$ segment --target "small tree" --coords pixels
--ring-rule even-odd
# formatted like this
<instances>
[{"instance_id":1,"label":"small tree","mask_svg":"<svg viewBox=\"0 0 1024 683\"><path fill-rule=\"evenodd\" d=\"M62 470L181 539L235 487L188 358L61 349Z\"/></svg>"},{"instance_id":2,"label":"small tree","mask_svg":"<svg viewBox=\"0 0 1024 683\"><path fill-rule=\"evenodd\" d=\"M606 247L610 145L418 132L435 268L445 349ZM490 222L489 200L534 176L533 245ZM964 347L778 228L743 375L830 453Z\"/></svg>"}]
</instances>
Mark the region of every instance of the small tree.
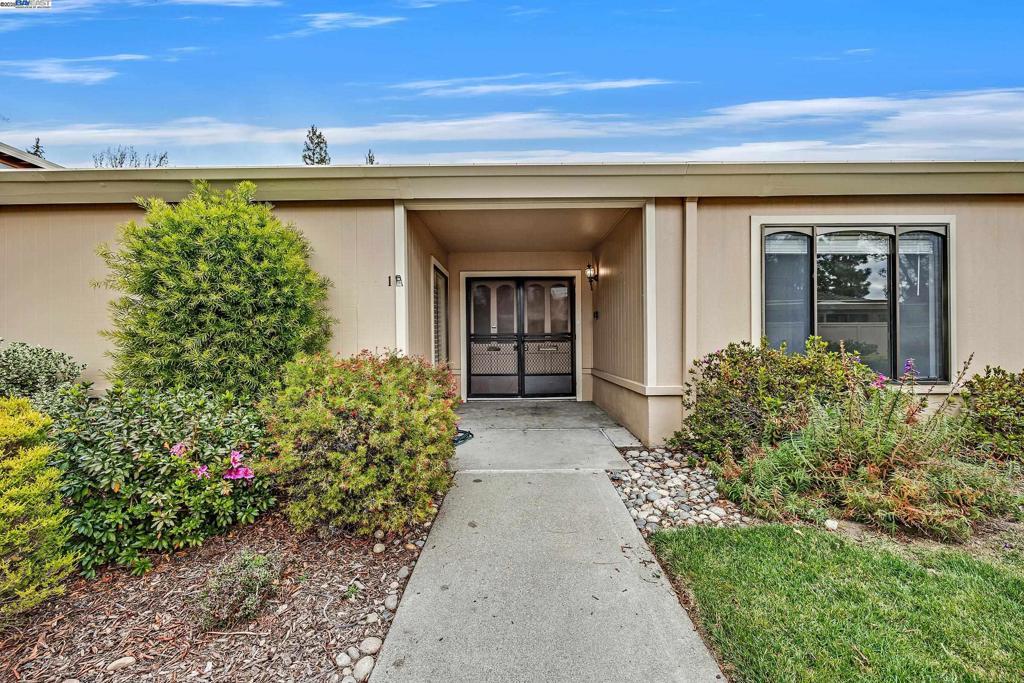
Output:
<instances>
[{"instance_id":1,"label":"small tree","mask_svg":"<svg viewBox=\"0 0 1024 683\"><path fill-rule=\"evenodd\" d=\"M365 161L366 165L376 165L376 158L371 147L365 155Z\"/></svg>"},{"instance_id":2,"label":"small tree","mask_svg":"<svg viewBox=\"0 0 1024 683\"><path fill-rule=\"evenodd\" d=\"M227 389L240 396L250 396L277 379L280 367L299 353L325 349L332 321L325 305L330 282L308 267L310 247L299 231L275 218L270 205L255 202L256 185L245 181L232 190L216 193L205 182L196 182L192 192L174 207L161 199L139 200L146 213L145 223L130 222L121 227L117 247L100 246L99 252L111 271L102 284L120 293L111 303L113 329L105 333L114 342L112 378L140 387Z\"/></svg>"},{"instance_id":3,"label":"small tree","mask_svg":"<svg viewBox=\"0 0 1024 683\"><path fill-rule=\"evenodd\" d=\"M45 154L44 148L42 146L39 137L36 137L34 142L32 146L26 149L26 153L27 152L36 156L40 158L45 158L44 154Z\"/></svg>"},{"instance_id":4,"label":"small tree","mask_svg":"<svg viewBox=\"0 0 1024 683\"><path fill-rule=\"evenodd\" d=\"M132 145L124 146L119 145L115 148L109 147L105 150L93 155L94 167L99 168L160 168L168 166L169 162L167 151L156 153L147 153L141 157Z\"/></svg>"},{"instance_id":5,"label":"small tree","mask_svg":"<svg viewBox=\"0 0 1024 683\"><path fill-rule=\"evenodd\" d=\"M308 130L303 150L302 158L305 165L330 165L331 159L328 150L327 140L322 131L314 125Z\"/></svg>"}]
</instances>

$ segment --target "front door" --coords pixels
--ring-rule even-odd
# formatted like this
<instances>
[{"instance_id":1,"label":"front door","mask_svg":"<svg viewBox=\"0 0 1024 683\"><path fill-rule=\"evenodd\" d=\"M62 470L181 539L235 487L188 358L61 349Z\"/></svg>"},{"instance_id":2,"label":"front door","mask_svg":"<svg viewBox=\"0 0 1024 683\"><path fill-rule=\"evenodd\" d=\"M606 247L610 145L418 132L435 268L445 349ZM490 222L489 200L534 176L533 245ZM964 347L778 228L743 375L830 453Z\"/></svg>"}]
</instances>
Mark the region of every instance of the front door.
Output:
<instances>
[{"instance_id":1,"label":"front door","mask_svg":"<svg viewBox=\"0 0 1024 683\"><path fill-rule=\"evenodd\" d=\"M574 280L570 278L538 278L467 278L468 396L476 397L566 397L575 395L575 375Z\"/></svg>"}]
</instances>

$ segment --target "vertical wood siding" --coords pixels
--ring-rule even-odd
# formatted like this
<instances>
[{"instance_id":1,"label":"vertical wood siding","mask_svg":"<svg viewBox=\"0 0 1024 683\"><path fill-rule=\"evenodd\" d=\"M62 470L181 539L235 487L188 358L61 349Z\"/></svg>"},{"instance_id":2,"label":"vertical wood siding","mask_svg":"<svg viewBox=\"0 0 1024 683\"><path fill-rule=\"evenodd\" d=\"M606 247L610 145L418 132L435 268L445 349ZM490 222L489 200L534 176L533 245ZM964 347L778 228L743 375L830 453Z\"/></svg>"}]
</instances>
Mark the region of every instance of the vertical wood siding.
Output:
<instances>
[{"instance_id":1,"label":"vertical wood siding","mask_svg":"<svg viewBox=\"0 0 1024 683\"><path fill-rule=\"evenodd\" d=\"M644 242L642 214L639 210L630 210L603 241L593 251L595 263L599 270L599 281L594 290L594 306L600 317L594 321L594 368L623 378L644 383L644 300L643 293L644 275L643 264Z\"/></svg>"}]
</instances>

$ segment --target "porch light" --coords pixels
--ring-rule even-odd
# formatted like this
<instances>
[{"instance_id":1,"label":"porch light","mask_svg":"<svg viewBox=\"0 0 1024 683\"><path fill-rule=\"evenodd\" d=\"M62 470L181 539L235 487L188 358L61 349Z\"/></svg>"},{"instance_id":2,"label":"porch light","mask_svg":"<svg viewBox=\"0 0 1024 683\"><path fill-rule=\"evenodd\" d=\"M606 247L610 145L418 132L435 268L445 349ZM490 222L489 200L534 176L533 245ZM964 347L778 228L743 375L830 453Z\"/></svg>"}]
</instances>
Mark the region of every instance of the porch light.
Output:
<instances>
[{"instance_id":1,"label":"porch light","mask_svg":"<svg viewBox=\"0 0 1024 683\"><path fill-rule=\"evenodd\" d=\"M589 262L585 268L585 275L588 282L591 290L593 290L594 283L598 281L598 272L596 267Z\"/></svg>"}]
</instances>

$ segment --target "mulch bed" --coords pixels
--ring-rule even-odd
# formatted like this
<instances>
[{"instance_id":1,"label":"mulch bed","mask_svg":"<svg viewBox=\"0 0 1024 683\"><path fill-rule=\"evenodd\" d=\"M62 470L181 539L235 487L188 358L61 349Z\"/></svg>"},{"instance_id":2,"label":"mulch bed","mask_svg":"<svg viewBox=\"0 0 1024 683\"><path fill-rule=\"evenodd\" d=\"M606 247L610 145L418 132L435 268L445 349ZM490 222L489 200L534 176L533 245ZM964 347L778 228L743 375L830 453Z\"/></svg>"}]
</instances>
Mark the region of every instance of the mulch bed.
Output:
<instances>
[{"instance_id":1,"label":"mulch bed","mask_svg":"<svg viewBox=\"0 0 1024 683\"><path fill-rule=\"evenodd\" d=\"M254 524L208 540L203 546L162 559L147 575L135 577L120 569L103 570L94 580L78 579L68 586L66 594L34 612L25 622L0 635L0 681L79 681L83 683L133 681L337 681L343 672L335 658L370 635L384 639L393 615L383 604L389 591L401 595L430 523L402 535L378 539L339 534L320 538L316 533L298 535L279 514L270 514ZM276 592L255 621L219 631L201 632L194 606L210 570L242 549L281 553L286 568ZM136 663L113 672L105 669L112 661L132 656ZM383 542L387 550L375 555L373 545Z\"/></svg>"}]
</instances>

